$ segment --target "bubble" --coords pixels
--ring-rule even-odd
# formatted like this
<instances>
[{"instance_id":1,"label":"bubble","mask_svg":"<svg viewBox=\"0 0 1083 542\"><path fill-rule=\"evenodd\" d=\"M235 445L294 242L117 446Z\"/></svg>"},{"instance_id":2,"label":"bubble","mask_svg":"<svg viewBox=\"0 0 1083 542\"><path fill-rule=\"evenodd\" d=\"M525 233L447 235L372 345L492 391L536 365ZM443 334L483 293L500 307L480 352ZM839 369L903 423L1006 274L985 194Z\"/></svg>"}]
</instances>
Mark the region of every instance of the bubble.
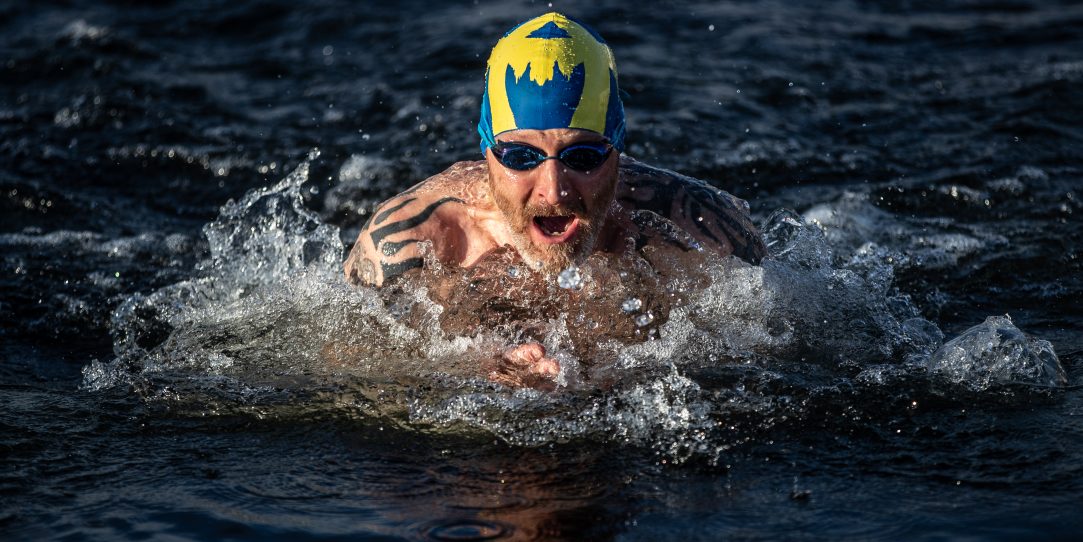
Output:
<instances>
[{"instance_id":1,"label":"bubble","mask_svg":"<svg viewBox=\"0 0 1083 542\"><path fill-rule=\"evenodd\" d=\"M577 290L583 287L583 278L579 268L573 264L568 267L559 273L557 279L557 283L560 288Z\"/></svg>"}]
</instances>

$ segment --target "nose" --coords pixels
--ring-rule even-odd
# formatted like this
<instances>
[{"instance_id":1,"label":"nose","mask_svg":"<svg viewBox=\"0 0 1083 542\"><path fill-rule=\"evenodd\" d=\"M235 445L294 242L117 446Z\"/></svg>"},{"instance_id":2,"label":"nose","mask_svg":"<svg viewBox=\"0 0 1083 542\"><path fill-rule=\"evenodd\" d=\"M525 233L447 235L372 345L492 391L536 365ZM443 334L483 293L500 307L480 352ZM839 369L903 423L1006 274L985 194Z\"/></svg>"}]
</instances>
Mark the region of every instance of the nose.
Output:
<instances>
[{"instance_id":1,"label":"nose","mask_svg":"<svg viewBox=\"0 0 1083 542\"><path fill-rule=\"evenodd\" d=\"M547 203L555 205L563 203L570 198L567 168L559 160L548 159L538 166L536 172L537 176L534 189L536 197Z\"/></svg>"}]
</instances>

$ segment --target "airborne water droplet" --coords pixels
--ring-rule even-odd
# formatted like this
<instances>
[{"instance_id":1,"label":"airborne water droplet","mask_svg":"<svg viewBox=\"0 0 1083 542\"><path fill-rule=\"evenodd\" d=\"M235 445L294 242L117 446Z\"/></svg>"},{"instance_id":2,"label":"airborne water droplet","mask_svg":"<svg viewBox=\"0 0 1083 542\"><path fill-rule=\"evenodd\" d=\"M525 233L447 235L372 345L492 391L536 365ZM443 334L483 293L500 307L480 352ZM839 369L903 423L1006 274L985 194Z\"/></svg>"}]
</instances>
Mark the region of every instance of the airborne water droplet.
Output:
<instances>
[{"instance_id":1,"label":"airborne water droplet","mask_svg":"<svg viewBox=\"0 0 1083 542\"><path fill-rule=\"evenodd\" d=\"M558 286L564 289L578 289L582 287L583 281L582 276L577 266L573 264L564 270L558 275L557 280Z\"/></svg>"}]
</instances>

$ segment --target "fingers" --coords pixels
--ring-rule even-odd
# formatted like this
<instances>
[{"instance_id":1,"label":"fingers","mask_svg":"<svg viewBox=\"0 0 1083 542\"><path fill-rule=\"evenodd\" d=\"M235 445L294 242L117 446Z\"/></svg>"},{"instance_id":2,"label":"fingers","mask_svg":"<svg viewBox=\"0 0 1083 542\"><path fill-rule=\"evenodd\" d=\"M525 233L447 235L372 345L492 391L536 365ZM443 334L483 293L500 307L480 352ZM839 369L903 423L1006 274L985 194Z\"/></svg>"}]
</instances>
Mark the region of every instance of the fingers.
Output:
<instances>
[{"instance_id":1,"label":"fingers","mask_svg":"<svg viewBox=\"0 0 1083 542\"><path fill-rule=\"evenodd\" d=\"M541 344L534 342L530 342L510 348L503 353L503 359L517 366L524 367L532 365L539 361L545 356L546 350Z\"/></svg>"},{"instance_id":2,"label":"fingers","mask_svg":"<svg viewBox=\"0 0 1083 542\"><path fill-rule=\"evenodd\" d=\"M552 378L557 376L560 371L560 366L558 361L553 358L543 357L534 363L529 369L531 373Z\"/></svg>"},{"instance_id":3,"label":"fingers","mask_svg":"<svg viewBox=\"0 0 1083 542\"><path fill-rule=\"evenodd\" d=\"M509 387L532 387L538 389L550 390L554 388L553 379L559 375L561 369L560 364L556 359L545 356L546 352L545 347L535 341L510 348L502 354L500 367L488 374L489 380Z\"/></svg>"}]
</instances>

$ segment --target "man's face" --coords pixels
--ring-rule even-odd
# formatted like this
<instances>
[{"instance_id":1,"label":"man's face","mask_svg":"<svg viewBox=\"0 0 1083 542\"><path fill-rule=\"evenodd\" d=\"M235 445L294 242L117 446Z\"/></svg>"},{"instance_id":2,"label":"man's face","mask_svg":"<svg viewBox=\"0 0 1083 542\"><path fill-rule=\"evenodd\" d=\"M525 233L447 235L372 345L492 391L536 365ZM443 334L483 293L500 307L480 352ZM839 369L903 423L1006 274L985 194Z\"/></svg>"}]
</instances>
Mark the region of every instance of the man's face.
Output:
<instances>
[{"instance_id":1,"label":"man's face","mask_svg":"<svg viewBox=\"0 0 1083 542\"><path fill-rule=\"evenodd\" d=\"M517 251L531 265L551 272L563 269L573 262L590 254L614 196L617 179L618 152L612 151L603 164L591 171L577 171L554 159L545 160L535 168L525 171L514 170L501 165L491 150L486 153L492 197L506 219ZM517 130L499 134L497 142L522 143L535 147L550 156L555 156L570 145L603 142L603 136L590 131L571 129L549 129L545 130Z\"/></svg>"}]
</instances>

